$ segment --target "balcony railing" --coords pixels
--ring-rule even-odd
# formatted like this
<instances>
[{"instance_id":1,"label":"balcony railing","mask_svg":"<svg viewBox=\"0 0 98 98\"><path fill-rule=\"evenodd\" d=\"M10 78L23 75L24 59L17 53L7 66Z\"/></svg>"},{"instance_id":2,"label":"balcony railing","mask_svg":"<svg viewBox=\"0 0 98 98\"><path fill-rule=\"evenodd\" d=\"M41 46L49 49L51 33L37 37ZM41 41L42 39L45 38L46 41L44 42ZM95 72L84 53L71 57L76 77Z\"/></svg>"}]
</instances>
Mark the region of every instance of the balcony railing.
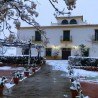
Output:
<instances>
[{"instance_id":1,"label":"balcony railing","mask_svg":"<svg viewBox=\"0 0 98 98\"><path fill-rule=\"evenodd\" d=\"M72 41L72 36L69 36L69 39L65 39L67 38L63 39L63 36L60 36L60 39L61 43L71 43Z\"/></svg>"},{"instance_id":2,"label":"balcony railing","mask_svg":"<svg viewBox=\"0 0 98 98\"><path fill-rule=\"evenodd\" d=\"M32 42L35 43L42 43L43 41L42 36L41 39L35 39L35 36L32 36Z\"/></svg>"}]
</instances>

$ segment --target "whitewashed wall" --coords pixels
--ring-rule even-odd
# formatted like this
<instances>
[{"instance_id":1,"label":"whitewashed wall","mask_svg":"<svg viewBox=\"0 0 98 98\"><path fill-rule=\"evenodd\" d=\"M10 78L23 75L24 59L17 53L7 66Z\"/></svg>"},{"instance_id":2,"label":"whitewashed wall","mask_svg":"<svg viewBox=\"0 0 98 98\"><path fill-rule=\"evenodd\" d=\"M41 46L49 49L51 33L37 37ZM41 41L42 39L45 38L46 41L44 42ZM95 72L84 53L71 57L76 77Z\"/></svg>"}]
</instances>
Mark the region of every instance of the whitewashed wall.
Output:
<instances>
[{"instance_id":1,"label":"whitewashed wall","mask_svg":"<svg viewBox=\"0 0 98 98\"><path fill-rule=\"evenodd\" d=\"M32 36L35 36L34 30L30 29L22 29L18 31L18 35L20 39L24 40L24 41L32 39Z\"/></svg>"},{"instance_id":2,"label":"whitewashed wall","mask_svg":"<svg viewBox=\"0 0 98 98\"><path fill-rule=\"evenodd\" d=\"M98 43L94 44L96 43L92 43L91 36L95 34L94 30L96 29L94 28L88 28L90 27L86 28L88 27L78 28L61 28L57 27L59 28L45 29L46 30L46 34L49 39L50 44L49 42L48 47L58 46L62 47L71 46L69 47L78 46L82 44L83 44L89 48L90 50L90 51L89 55L94 57L95 55L95 57L98 56L98 50L97 52L98 48ZM31 37L34 36L35 32L35 30L31 29L26 29L24 30L20 30L19 33L20 39L24 40L28 40L33 38ZM60 36L63 36L63 30L70 30L70 34L72 37L72 43L68 44L69 45L65 44L67 45L61 43L60 40ZM79 50L77 49L73 49L72 47L71 55L73 55ZM32 49L32 55L36 55L37 53L36 49ZM21 49L17 49L17 53L18 55L21 54ZM46 50L42 49L41 55L45 55L45 51ZM61 55L61 49L60 51L60 57Z\"/></svg>"},{"instance_id":3,"label":"whitewashed wall","mask_svg":"<svg viewBox=\"0 0 98 98\"><path fill-rule=\"evenodd\" d=\"M63 19L67 19L70 23L70 20L73 18L67 18L59 19L59 17L55 26L51 28L47 26L47 28L45 28L47 38L49 38L49 42L51 43L48 43L48 47L52 47L54 50L55 45L56 47L60 47L59 48L60 53L59 56L62 56L62 53L61 48L64 47L62 48L66 47L64 48L70 47L71 49L71 54L72 56L76 54L76 53L80 54L80 52L78 46L82 44L83 44L89 48L89 55L92 57L97 57L98 55L98 43L93 43L91 38L95 35L95 29L98 29L98 27L96 28L89 26L89 27L85 25L87 24L84 22L83 21L81 18L82 17L77 17L77 19L76 18L75 16L76 21L77 20L78 24L68 24L67 26L69 26L67 29L66 26L64 27L64 24L62 28L61 25L56 26L57 24L62 22ZM35 36L35 31L36 31L35 29L30 27L31 28L20 29L18 32L18 34L19 38L25 41L28 40L32 40L32 36ZM70 30L70 34L72 37L72 43L66 44L62 44L60 40L61 36L63 36L63 30ZM32 55L37 55L37 50L33 48L32 51ZM21 55L21 49L17 48L17 52L16 50L17 55ZM44 56L45 56L45 49L42 49L41 51L41 55ZM86 26L79 26L78 26L79 23L79 25L81 24ZM74 25L78 27L74 27L71 25ZM53 51L52 52L53 54Z\"/></svg>"}]
</instances>

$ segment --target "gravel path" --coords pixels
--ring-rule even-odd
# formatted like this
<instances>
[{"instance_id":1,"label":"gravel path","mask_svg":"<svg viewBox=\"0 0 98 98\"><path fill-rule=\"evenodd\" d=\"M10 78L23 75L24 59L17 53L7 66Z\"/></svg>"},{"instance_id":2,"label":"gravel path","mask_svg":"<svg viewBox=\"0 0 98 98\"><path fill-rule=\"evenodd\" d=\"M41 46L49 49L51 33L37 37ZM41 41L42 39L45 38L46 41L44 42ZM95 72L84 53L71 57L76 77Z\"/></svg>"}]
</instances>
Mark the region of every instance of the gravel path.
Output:
<instances>
[{"instance_id":1,"label":"gravel path","mask_svg":"<svg viewBox=\"0 0 98 98\"><path fill-rule=\"evenodd\" d=\"M52 66L50 65L46 65L42 67L41 70L36 73L28 78L21 82L17 85L12 88L8 95L5 95L1 97L0 98L71 98L71 95L69 87L70 87L70 83L68 77L67 79L66 74L65 72L52 70Z\"/></svg>"}]
</instances>

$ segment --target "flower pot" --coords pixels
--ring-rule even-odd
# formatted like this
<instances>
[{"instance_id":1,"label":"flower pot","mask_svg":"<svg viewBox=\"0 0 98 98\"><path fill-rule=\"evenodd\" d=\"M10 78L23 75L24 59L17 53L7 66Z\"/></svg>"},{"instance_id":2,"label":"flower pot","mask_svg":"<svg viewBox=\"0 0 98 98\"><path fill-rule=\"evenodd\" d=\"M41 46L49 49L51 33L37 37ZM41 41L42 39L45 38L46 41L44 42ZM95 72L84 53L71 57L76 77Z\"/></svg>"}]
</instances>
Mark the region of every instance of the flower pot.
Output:
<instances>
[{"instance_id":1,"label":"flower pot","mask_svg":"<svg viewBox=\"0 0 98 98\"><path fill-rule=\"evenodd\" d=\"M27 72L24 72L25 77L29 77L29 71L25 71Z\"/></svg>"},{"instance_id":2,"label":"flower pot","mask_svg":"<svg viewBox=\"0 0 98 98\"><path fill-rule=\"evenodd\" d=\"M71 82L74 82L75 79L73 78L71 78Z\"/></svg>"},{"instance_id":3,"label":"flower pot","mask_svg":"<svg viewBox=\"0 0 98 98\"><path fill-rule=\"evenodd\" d=\"M43 64L46 64L46 61L44 59Z\"/></svg>"},{"instance_id":4,"label":"flower pot","mask_svg":"<svg viewBox=\"0 0 98 98\"><path fill-rule=\"evenodd\" d=\"M19 82L19 78L13 78L13 82L16 84L20 83Z\"/></svg>"},{"instance_id":5,"label":"flower pot","mask_svg":"<svg viewBox=\"0 0 98 98\"><path fill-rule=\"evenodd\" d=\"M32 68L32 72L35 73L36 68Z\"/></svg>"},{"instance_id":6,"label":"flower pot","mask_svg":"<svg viewBox=\"0 0 98 98\"><path fill-rule=\"evenodd\" d=\"M78 91L76 90L71 89L72 98L76 98L77 95L78 97Z\"/></svg>"},{"instance_id":7,"label":"flower pot","mask_svg":"<svg viewBox=\"0 0 98 98\"><path fill-rule=\"evenodd\" d=\"M0 95L3 95L3 92L4 86L0 86Z\"/></svg>"}]
</instances>

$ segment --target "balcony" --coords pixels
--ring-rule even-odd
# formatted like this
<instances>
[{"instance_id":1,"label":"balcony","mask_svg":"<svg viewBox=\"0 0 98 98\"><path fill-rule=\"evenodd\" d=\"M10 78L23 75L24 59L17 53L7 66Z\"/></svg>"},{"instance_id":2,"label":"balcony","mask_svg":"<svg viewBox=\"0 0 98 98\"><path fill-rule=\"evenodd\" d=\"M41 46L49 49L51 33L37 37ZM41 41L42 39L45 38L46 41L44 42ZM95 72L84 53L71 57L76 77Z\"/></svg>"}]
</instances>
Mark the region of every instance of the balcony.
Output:
<instances>
[{"instance_id":1,"label":"balcony","mask_svg":"<svg viewBox=\"0 0 98 98\"><path fill-rule=\"evenodd\" d=\"M66 43L64 44L68 43L72 43L72 36L68 36L70 37L67 39L63 39L63 36L61 36L60 39L61 43Z\"/></svg>"},{"instance_id":2,"label":"balcony","mask_svg":"<svg viewBox=\"0 0 98 98\"><path fill-rule=\"evenodd\" d=\"M92 42L94 43L98 43L98 38L94 35L92 35Z\"/></svg>"},{"instance_id":3,"label":"balcony","mask_svg":"<svg viewBox=\"0 0 98 98\"><path fill-rule=\"evenodd\" d=\"M43 41L42 37L37 39L35 39L35 36L32 36L32 43L43 43Z\"/></svg>"}]
</instances>

